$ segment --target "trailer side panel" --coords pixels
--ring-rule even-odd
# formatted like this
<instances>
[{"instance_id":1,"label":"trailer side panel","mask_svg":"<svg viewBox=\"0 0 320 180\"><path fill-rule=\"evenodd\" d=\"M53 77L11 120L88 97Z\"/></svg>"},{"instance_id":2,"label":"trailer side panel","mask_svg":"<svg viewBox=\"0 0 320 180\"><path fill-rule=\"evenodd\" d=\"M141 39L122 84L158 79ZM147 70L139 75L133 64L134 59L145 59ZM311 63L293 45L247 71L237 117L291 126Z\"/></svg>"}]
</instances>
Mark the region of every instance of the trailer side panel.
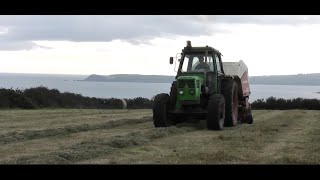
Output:
<instances>
[{"instance_id":1,"label":"trailer side panel","mask_svg":"<svg viewBox=\"0 0 320 180\"><path fill-rule=\"evenodd\" d=\"M250 89L248 75L248 69L245 63L241 60L238 62L223 62L223 66L225 74L227 75L234 76L237 82L241 84L238 84L239 89L242 93L242 97L248 97L250 94Z\"/></svg>"}]
</instances>

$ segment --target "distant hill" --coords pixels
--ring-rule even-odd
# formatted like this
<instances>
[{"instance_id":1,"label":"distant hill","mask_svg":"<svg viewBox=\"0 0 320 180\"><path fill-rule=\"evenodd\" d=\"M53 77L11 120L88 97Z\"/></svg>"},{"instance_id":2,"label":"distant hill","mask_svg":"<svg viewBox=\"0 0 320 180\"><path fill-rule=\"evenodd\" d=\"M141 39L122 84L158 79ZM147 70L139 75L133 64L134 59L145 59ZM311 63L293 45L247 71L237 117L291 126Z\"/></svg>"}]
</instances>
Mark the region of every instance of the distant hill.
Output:
<instances>
[{"instance_id":1,"label":"distant hill","mask_svg":"<svg viewBox=\"0 0 320 180\"><path fill-rule=\"evenodd\" d=\"M320 86L320 73L315 73L311 74L307 74L289 75L280 75L260 76L253 76L249 78L250 83L252 84L256 84L275 85L304 85L308 86L309 85Z\"/></svg>"},{"instance_id":2,"label":"distant hill","mask_svg":"<svg viewBox=\"0 0 320 180\"><path fill-rule=\"evenodd\" d=\"M249 77L249 80L251 84L255 84L276 85L311 85L320 86L320 73L316 73L312 74L308 74L288 75L281 75L259 76L253 76ZM108 82L131 82L154 83L172 83L172 82L175 78L175 76L152 75L127 74L122 74L108 75L108 76L92 74L83 80L81 81L85 81Z\"/></svg>"}]
</instances>

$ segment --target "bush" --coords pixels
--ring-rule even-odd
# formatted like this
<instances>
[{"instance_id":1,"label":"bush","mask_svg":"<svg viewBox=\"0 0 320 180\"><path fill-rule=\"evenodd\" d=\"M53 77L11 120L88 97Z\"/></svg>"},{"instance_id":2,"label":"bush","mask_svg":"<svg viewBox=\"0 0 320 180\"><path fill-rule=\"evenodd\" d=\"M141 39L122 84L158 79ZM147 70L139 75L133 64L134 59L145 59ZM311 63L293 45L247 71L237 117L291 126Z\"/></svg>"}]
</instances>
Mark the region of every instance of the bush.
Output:
<instances>
[{"instance_id":1,"label":"bush","mask_svg":"<svg viewBox=\"0 0 320 180\"><path fill-rule=\"evenodd\" d=\"M112 98L103 98L85 97L80 94L78 94L67 92L62 93L56 89L50 89L41 86L41 87L30 88L23 91L18 89L0 89L0 108L19 108L26 109L49 108L81 108L104 109L122 109L123 107L122 101L120 99ZM152 108L153 101L146 98L139 97L132 99L125 99L127 102L127 108L131 109Z\"/></svg>"},{"instance_id":2,"label":"bush","mask_svg":"<svg viewBox=\"0 0 320 180\"><path fill-rule=\"evenodd\" d=\"M318 99L305 99L301 98L287 99L271 97L270 97L266 99L267 100L261 99L255 100L255 101L251 103L252 109L275 109L282 110L297 109L316 110L320 110L320 100Z\"/></svg>"},{"instance_id":3,"label":"bush","mask_svg":"<svg viewBox=\"0 0 320 180\"><path fill-rule=\"evenodd\" d=\"M148 98L136 97L138 98L130 99L125 99L127 102L128 108L131 109L138 109L136 108L142 109L140 108L145 109L152 108L153 100L147 99Z\"/></svg>"}]
</instances>

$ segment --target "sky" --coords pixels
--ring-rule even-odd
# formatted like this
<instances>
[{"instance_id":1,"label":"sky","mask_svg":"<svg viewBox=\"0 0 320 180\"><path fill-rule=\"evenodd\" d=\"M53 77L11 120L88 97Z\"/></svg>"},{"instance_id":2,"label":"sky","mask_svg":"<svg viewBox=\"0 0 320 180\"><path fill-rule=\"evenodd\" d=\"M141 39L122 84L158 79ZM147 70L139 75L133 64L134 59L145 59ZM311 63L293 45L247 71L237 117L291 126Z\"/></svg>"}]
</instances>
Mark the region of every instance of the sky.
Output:
<instances>
[{"instance_id":1,"label":"sky","mask_svg":"<svg viewBox=\"0 0 320 180\"><path fill-rule=\"evenodd\" d=\"M114 15L95 16L91 15L52 15L48 16L38 15L0 15L0 73L29 73L52 74L79 74L83 75L96 74L104 75L119 74L170 75L176 75L175 66L169 64L169 58L181 52L187 40L191 40L192 46L212 46L223 54L222 61L229 62L243 60L248 67L250 76L320 73L320 16L284 15L196 15Z\"/></svg>"}]
</instances>

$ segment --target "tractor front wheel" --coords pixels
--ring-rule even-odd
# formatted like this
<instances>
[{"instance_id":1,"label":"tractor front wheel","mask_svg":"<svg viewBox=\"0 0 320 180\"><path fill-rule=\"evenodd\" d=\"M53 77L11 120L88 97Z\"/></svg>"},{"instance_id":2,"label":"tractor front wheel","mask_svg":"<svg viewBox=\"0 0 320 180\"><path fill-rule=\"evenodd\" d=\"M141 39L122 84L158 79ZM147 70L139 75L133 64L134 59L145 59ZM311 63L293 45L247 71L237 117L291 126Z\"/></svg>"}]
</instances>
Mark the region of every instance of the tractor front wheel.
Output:
<instances>
[{"instance_id":1,"label":"tractor front wheel","mask_svg":"<svg viewBox=\"0 0 320 180\"><path fill-rule=\"evenodd\" d=\"M171 125L172 124L168 117L168 112L167 114L168 109L169 101L170 103L170 98L168 94L162 93L157 95L156 95L154 99L153 110L153 114L154 126L157 127L167 127Z\"/></svg>"}]
</instances>

